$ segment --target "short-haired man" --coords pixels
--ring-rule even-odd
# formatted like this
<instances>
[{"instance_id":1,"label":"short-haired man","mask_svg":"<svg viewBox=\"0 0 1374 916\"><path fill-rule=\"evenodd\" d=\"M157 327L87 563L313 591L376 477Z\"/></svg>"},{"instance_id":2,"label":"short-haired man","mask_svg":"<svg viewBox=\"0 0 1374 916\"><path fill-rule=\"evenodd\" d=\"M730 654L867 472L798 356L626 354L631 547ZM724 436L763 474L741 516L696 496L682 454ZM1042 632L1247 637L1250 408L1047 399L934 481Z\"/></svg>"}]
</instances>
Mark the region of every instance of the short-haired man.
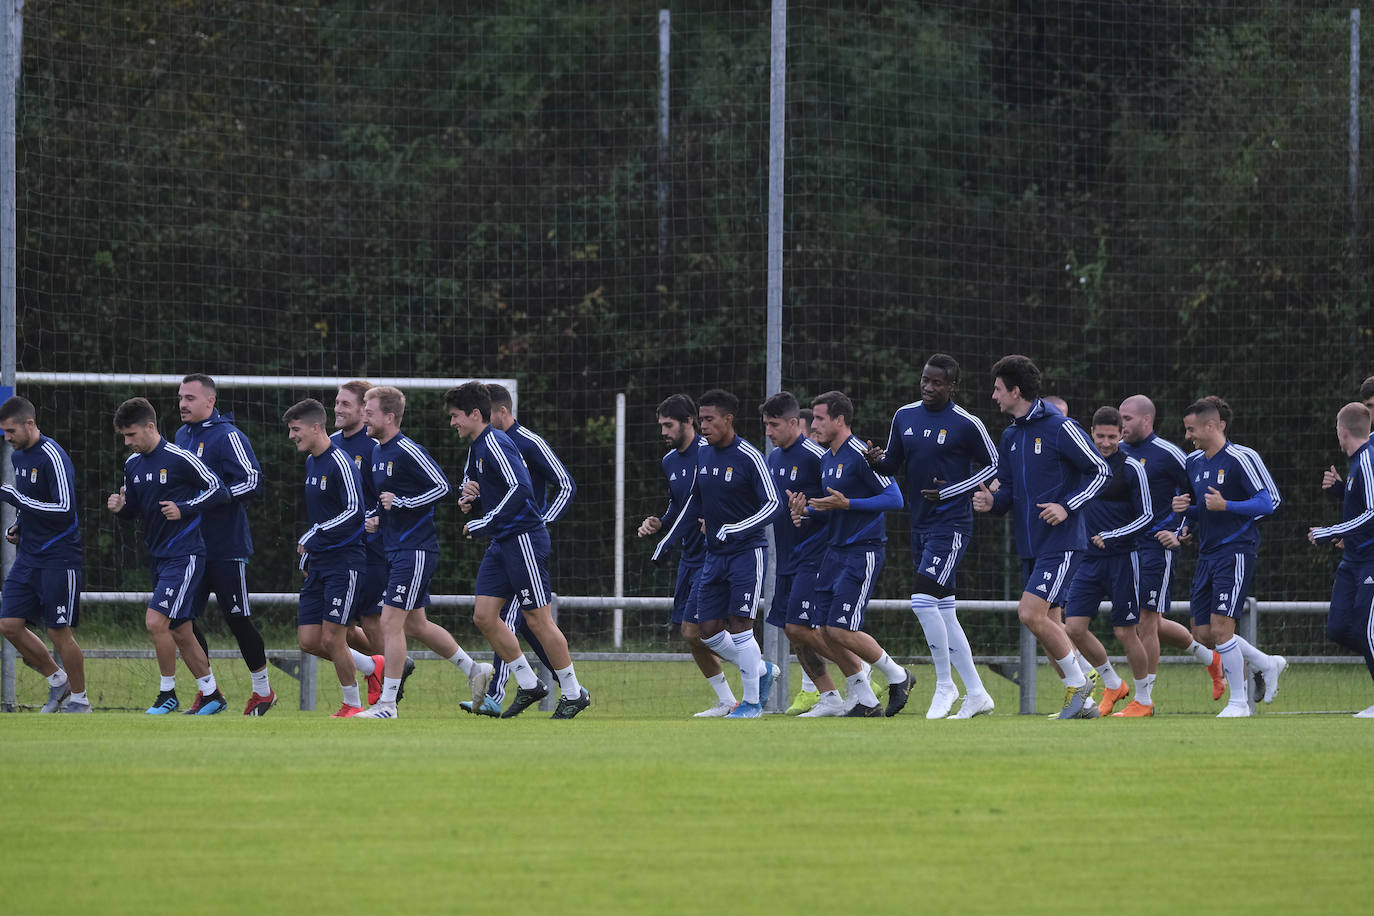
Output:
<instances>
[{"instance_id":1,"label":"short-haired man","mask_svg":"<svg viewBox=\"0 0 1374 916\"><path fill-rule=\"evenodd\" d=\"M1137 602L1140 614L1138 633L1146 654L1147 676L1136 684L1136 695L1122 712L1112 714L1119 717L1144 717L1153 715L1152 689L1158 672L1161 644L1188 652L1205 665L1211 680L1213 701L1225 694L1225 681L1220 656L1194 638L1188 628L1167 617L1171 605L1173 572L1179 545L1178 531L1183 519L1172 510L1173 497L1192 490L1186 470L1186 455L1179 447L1155 434L1156 407L1144 394L1127 397L1119 408L1122 424L1121 450L1142 463L1150 489L1154 520L1137 538L1135 547L1139 563Z\"/></svg>"},{"instance_id":2,"label":"short-haired man","mask_svg":"<svg viewBox=\"0 0 1374 916\"><path fill-rule=\"evenodd\" d=\"M452 428L472 442L464 467L464 489L459 505L468 513L480 497L484 514L464 524L464 533L471 537L480 535L491 538L478 571L475 587L474 621L515 677L520 689L501 717L510 718L547 696L548 688L538 678L502 618L502 611L513 598L517 600L529 628L543 648L562 691L552 719L571 719L590 705L589 692L578 683L566 639L551 615L552 590L547 565L551 545L543 517L537 506L530 475L512 439L491 425L491 397L486 385L473 381L448 390L444 400ZM474 696L474 706L480 703L482 697ZM466 482L478 484L471 491Z\"/></svg>"},{"instance_id":3,"label":"short-haired man","mask_svg":"<svg viewBox=\"0 0 1374 916\"><path fill-rule=\"evenodd\" d=\"M1185 437L1197 448L1186 459L1192 493L1174 497L1173 510L1186 514L1186 526L1196 531L1199 554L1190 599L1194 635L1201 642L1213 644L1221 656L1230 690L1229 701L1218 717L1247 717L1251 714L1244 671L1247 661L1263 681L1263 702L1271 703L1278 689L1278 677L1287 666L1286 658L1265 654L1234 632L1236 619L1244 612L1260 544L1259 522L1274 512L1282 497L1257 451L1227 441L1232 409L1220 397L1208 396L1193 403L1184 412Z\"/></svg>"},{"instance_id":4,"label":"short-haired man","mask_svg":"<svg viewBox=\"0 0 1374 916\"><path fill-rule=\"evenodd\" d=\"M55 440L43 435L37 426L34 405L24 397L12 396L0 404L0 428L13 451L11 458L15 484L0 485L0 499L17 509L16 521L7 532L7 539L18 547L14 564L5 579L0 597L0 633L13 644L25 661L47 680L50 694L39 712L91 713L92 708L86 693L84 657L72 631L78 625L82 569L82 543L76 504L74 470L70 457ZM37 625L41 620L63 663L60 667L48 653L41 640L25 624Z\"/></svg>"},{"instance_id":5,"label":"short-haired man","mask_svg":"<svg viewBox=\"0 0 1374 916\"><path fill-rule=\"evenodd\" d=\"M1040 396L1041 372L1025 355L1008 355L993 365L993 401L1012 419L1000 441L996 493L981 485L973 500L975 512L1012 513L1012 526L1024 577L1024 587L1018 605L1018 620L1032 631L1060 670L1065 692L1059 719L1097 718L1098 706L1091 702L1091 686L1075 661L1072 643L1063 625L1050 616L1051 605L1061 604L1087 541L1082 513L1083 506L1104 488L1111 474L1106 463L1077 424L1046 404Z\"/></svg>"},{"instance_id":6,"label":"short-haired man","mask_svg":"<svg viewBox=\"0 0 1374 916\"><path fill-rule=\"evenodd\" d=\"M766 531L782 504L760 451L735 433L734 421L739 409L738 397L722 389L710 389L698 399L698 414L705 445L699 449L688 519L700 519L706 542L706 555L701 574L695 611L704 646L741 670L742 701L725 718L758 719L780 669L764 659L754 633L754 623L763 588L766 565Z\"/></svg>"},{"instance_id":7,"label":"short-haired man","mask_svg":"<svg viewBox=\"0 0 1374 916\"><path fill-rule=\"evenodd\" d=\"M251 618L246 573L248 559L254 552L245 506L265 490L265 480L248 439L234 423L232 414L221 414L216 407L217 395L214 379L200 372L186 375L177 391L182 425L173 438L178 447L196 455L225 485L229 500L207 510L202 528L205 545L205 570L194 592L193 630L208 654L208 646L194 619L202 613L212 591L216 596L223 619L235 638L251 677L252 690L243 715L263 716L276 704L276 696L270 686L264 640ZM193 711L204 700L198 696L192 706Z\"/></svg>"},{"instance_id":8,"label":"short-haired man","mask_svg":"<svg viewBox=\"0 0 1374 916\"><path fill-rule=\"evenodd\" d=\"M571 475L545 439L519 423L514 414L514 399L507 387L489 382L486 386L491 399L491 425L508 436L515 445L530 475L535 504L547 526L551 526L565 515L576 492L576 486ZM502 613L502 619L511 632L522 636L549 671L555 670L537 637L525 622L518 599L512 598ZM504 661L494 652L492 661L494 673L481 706L476 709L479 714L500 717L506 688L507 673ZM468 712L474 712L472 704L465 701L459 706ZM467 481L475 494L478 488L475 481Z\"/></svg>"},{"instance_id":9,"label":"short-haired man","mask_svg":"<svg viewBox=\"0 0 1374 916\"><path fill-rule=\"evenodd\" d=\"M1371 610L1374 606L1374 463L1371 459L1370 412L1362 403L1345 404L1337 415L1336 432L1339 445L1350 461L1344 489L1343 521L1335 525L1310 528L1308 535L1310 542L1343 544L1342 558L1335 575L1327 625L1328 636L1337 643L1360 654L1364 658L1370 675L1374 679L1374 625L1371 621ZM1354 715L1359 718L1374 718L1374 704Z\"/></svg>"},{"instance_id":10,"label":"short-haired man","mask_svg":"<svg viewBox=\"0 0 1374 916\"><path fill-rule=\"evenodd\" d=\"M1149 526L1154 516L1150 490L1143 466L1120 449L1121 417L1116 407L1102 406L1093 414L1091 434L1094 444L1112 472L1108 484L1084 506L1083 515L1089 542L1069 587L1065 603L1066 630L1077 647L1100 674L1105 688L1098 715L1111 716L1116 704L1124 700L1131 692L1112 664L1102 644L1089 628L1104 598L1109 601L1112 628L1126 655L1138 691L1148 677L1147 657L1137 629L1141 614L1138 604L1137 584L1139 568L1135 545L1136 537Z\"/></svg>"},{"instance_id":11,"label":"short-haired man","mask_svg":"<svg viewBox=\"0 0 1374 916\"><path fill-rule=\"evenodd\" d=\"M492 674L491 665L474 661L445 629L428 620L424 609L429 602L429 587L439 559L439 544L434 519L435 506L452 490L444 473L426 450L400 430L407 402L403 393L391 385L371 388L364 396L364 420L370 436L376 440L369 467L378 501L377 526L381 532L389 566L381 619L384 644L384 676L379 699L357 717L373 719L396 718L399 693L405 669L407 638L415 638L465 673L473 703L480 703Z\"/></svg>"},{"instance_id":12,"label":"short-haired man","mask_svg":"<svg viewBox=\"0 0 1374 916\"><path fill-rule=\"evenodd\" d=\"M147 715L167 715L180 706L175 690L175 668L178 651L197 682L200 703L185 714L212 715L223 711L228 703L219 689L204 650L188 624L198 612L193 598L205 568L204 511L229 499L224 483L194 454L166 441L158 431L155 410L147 399L139 397L122 402L114 416L114 428L133 452L124 464L124 484L107 498L107 508L121 519L142 518L154 588L145 615L145 624L153 640L160 676L159 692Z\"/></svg>"},{"instance_id":13,"label":"short-haired man","mask_svg":"<svg viewBox=\"0 0 1374 916\"><path fill-rule=\"evenodd\" d=\"M794 651L804 675L802 687L786 711L790 715L804 714L823 701L838 715L843 712L843 702L824 664L828 649L815 606L816 581L826 549L826 526L818 519L806 518L800 527L793 523L786 506L780 506L780 514L773 524L774 544L777 554L772 602L766 623L784 631ZM776 488L789 495L799 493L808 499L826 494L820 480L825 449L803 433L798 399L791 392L781 391L769 397L760 407L766 435L774 447L765 459Z\"/></svg>"},{"instance_id":14,"label":"short-haired man","mask_svg":"<svg viewBox=\"0 0 1374 916\"><path fill-rule=\"evenodd\" d=\"M1338 502L1344 503L1346 489L1335 485L1342 483L1343 479L1333 464L1324 474L1322 485L1329 497ZM1359 388L1359 400L1366 408L1374 421L1374 375L1366 378Z\"/></svg>"},{"instance_id":15,"label":"short-haired man","mask_svg":"<svg viewBox=\"0 0 1374 916\"><path fill-rule=\"evenodd\" d=\"M902 495L896 482L868 467L866 449L850 431L855 407L844 393L831 390L812 399L814 433L827 449L822 461L822 482L827 495L810 498L791 492L788 497L793 523L800 525L806 518L823 517L827 530L827 548L816 581L816 612L824 618L824 639L844 652L831 654L846 678L846 693L854 702L846 717L894 717L905 706L914 683L914 674L895 663L871 635L863 632L867 605L885 560L885 511L902 508ZM880 706L860 661L880 670L889 682L887 709Z\"/></svg>"},{"instance_id":16,"label":"short-haired man","mask_svg":"<svg viewBox=\"0 0 1374 916\"><path fill-rule=\"evenodd\" d=\"M283 416L289 436L300 452L305 452L305 498L309 528L296 543L301 567L305 573L298 604L298 642L302 650L333 663L343 694L343 704L332 717L351 717L364 711L347 636L356 608L358 589L366 564L364 542L364 511L361 474L352 461L330 438L325 407L310 397L290 407Z\"/></svg>"},{"instance_id":17,"label":"short-haired man","mask_svg":"<svg viewBox=\"0 0 1374 916\"><path fill-rule=\"evenodd\" d=\"M662 458L661 465L669 493L668 506L661 515L645 517L637 531L639 538L665 532L653 551L652 562L661 564L675 547L680 549L669 628L677 628L702 674L717 696L716 703L693 716L706 718L727 716L736 706L737 700L724 674L718 656L702 643L696 612L700 575L705 557L705 539L695 513L688 511L697 472L699 452L706 440L697 433L697 405L687 394L673 394L659 404L656 415L660 432L669 449Z\"/></svg>"},{"instance_id":18,"label":"short-haired man","mask_svg":"<svg viewBox=\"0 0 1374 916\"><path fill-rule=\"evenodd\" d=\"M958 363L947 354L935 353L926 361L920 382L921 399L898 409L893 418L886 448L869 448L866 458L871 467L884 474L904 473L906 502L911 518L911 547L916 573L911 605L927 640L936 674L936 688L925 718L947 718L959 693L952 678L951 664L965 683L965 700L953 718L964 719L992 713L994 704L977 671L969 642L956 614L955 574L972 534L973 518L970 494L997 474L997 451L983 423L952 400L961 376Z\"/></svg>"}]
</instances>

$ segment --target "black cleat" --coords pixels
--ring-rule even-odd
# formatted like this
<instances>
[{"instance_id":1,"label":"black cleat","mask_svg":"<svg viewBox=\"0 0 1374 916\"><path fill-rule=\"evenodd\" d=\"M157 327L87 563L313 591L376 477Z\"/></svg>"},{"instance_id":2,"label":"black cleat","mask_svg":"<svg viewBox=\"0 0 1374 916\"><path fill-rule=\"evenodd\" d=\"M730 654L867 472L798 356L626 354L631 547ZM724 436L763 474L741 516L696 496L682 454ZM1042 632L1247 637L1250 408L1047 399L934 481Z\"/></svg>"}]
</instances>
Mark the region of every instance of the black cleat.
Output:
<instances>
[{"instance_id":1,"label":"black cleat","mask_svg":"<svg viewBox=\"0 0 1374 916\"><path fill-rule=\"evenodd\" d=\"M512 718L517 716L530 706L540 701L548 695L549 688L539 681L534 688L519 688L514 699L508 708L502 712L500 718Z\"/></svg>"},{"instance_id":2,"label":"black cleat","mask_svg":"<svg viewBox=\"0 0 1374 916\"><path fill-rule=\"evenodd\" d=\"M858 703L844 715L847 717L884 717L883 708L877 705L869 706Z\"/></svg>"},{"instance_id":3,"label":"black cleat","mask_svg":"<svg viewBox=\"0 0 1374 916\"><path fill-rule=\"evenodd\" d=\"M397 692L396 699L398 703L402 698L404 694L405 682L413 673L415 669L415 664L412 658L407 655L405 659L401 680Z\"/></svg>"},{"instance_id":4,"label":"black cleat","mask_svg":"<svg viewBox=\"0 0 1374 916\"><path fill-rule=\"evenodd\" d=\"M561 696L551 719L572 719L581 711L591 705L589 692L583 687L578 698L572 699Z\"/></svg>"},{"instance_id":5,"label":"black cleat","mask_svg":"<svg viewBox=\"0 0 1374 916\"><path fill-rule=\"evenodd\" d=\"M159 691L154 703L145 712L149 715L168 715L177 709L180 704L174 690Z\"/></svg>"},{"instance_id":6,"label":"black cleat","mask_svg":"<svg viewBox=\"0 0 1374 916\"><path fill-rule=\"evenodd\" d=\"M887 704L884 715L889 718L896 715L906 706L911 691L915 683L914 673L905 669L906 679L902 684L890 684Z\"/></svg>"}]
</instances>

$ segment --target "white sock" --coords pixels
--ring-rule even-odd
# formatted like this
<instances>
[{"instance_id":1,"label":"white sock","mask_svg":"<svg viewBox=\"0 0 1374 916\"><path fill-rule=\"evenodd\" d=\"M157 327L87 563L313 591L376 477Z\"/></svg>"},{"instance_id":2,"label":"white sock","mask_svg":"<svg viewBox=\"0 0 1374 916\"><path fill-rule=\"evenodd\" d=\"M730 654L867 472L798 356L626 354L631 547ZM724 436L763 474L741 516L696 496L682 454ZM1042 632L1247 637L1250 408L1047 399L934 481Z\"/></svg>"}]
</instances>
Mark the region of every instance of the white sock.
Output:
<instances>
[{"instance_id":1,"label":"white sock","mask_svg":"<svg viewBox=\"0 0 1374 916\"><path fill-rule=\"evenodd\" d=\"M216 691L217 687L216 681L212 671L204 677L195 679L199 690L203 695L208 696Z\"/></svg>"},{"instance_id":2,"label":"white sock","mask_svg":"<svg viewBox=\"0 0 1374 916\"><path fill-rule=\"evenodd\" d=\"M1199 661L1205 665L1211 665L1213 658L1213 650L1203 645L1197 641L1193 640L1186 651L1194 655Z\"/></svg>"},{"instance_id":3,"label":"white sock","mask_svg":"<svg viewBox=\"0 0 1374 916\"><path fill-rule=\"evenodd\" d=\"M720 702L733 705L737 702L732 690L723 672L714 676L707 678L708 682L714 690Z\"/></svg>"},{"instance_id":4,"label":"white sock","mask_svg":"<svg viewBox=\"0 0 1374 916\"><path fill-rule=\"evenodd\" d=\"M878 701L872 689L867 676L862 671L854 675L846 678L846 692L849 697L856 699L858 703L867 706L876 706Z\"/></svg>"},{"instance_id":5,"label":"white sock","mask_svg":"<svg viewBox=\"0 0 1374 916\"><path fill-rule=\"evenodd\" d=\"M1218 645L1216 651L1220 654L1230 691L1228 705L1247 706L1247 684L1244 673L1244 656L1237 637L1233 637L1225 643Z\"/></svg>"},{"instance_id":6,"label":"white sock","mask_svg":"<svg viewBox=\"0 0 1374 916\"><path fill-rule=\"evenodd\" d=\"M520 688L525 689L533 689L538 685L539 681L528 661L522 652L515 660L507 662L508 671L513 674Z\"/></svg>"},{"instance_id":7,"label":"white sock","mask_svg":"<svg viewBox=\"0 0 1374 916\"><path fill-rule=\"evenodd\" d=\"M1097 672L1101 675L1105 687L1113 690L1119 688L1122 684L1122 680L1111 664L1109 660L1103 665L1096 667Z\"/></svg>"},{"instance_id":8,"label":"white sock","mask_svg":"<svg viewBox=\"0 0 1374 916\"><path fill-rule=\"evenodd\" d=\"M572 664L567 667L555 670L555 674L561 687L563 697L569 699L579 699L581 692L581 687L576 677Z\"/></svg>"},{"instance_id":9,"label":"white sock","mask_svg":"<svg viewBox=\"0 0 1374 916\"><path fill-rule=\"evenodd\" d=\"M85 691L81 691L77 692L73 692L70 697L70 701L79 703L88 701L87 695Z\"/></svg>"},{"instance_id":10,"label":"white sock","mask_svg":"<svg viewBox=\"0 0 1374 916\"><path fill-rule=\"evenodd\" d=\"M175 690L175 676L160 676L160 691L170 691Z\"/></svg>"},{"instance_id":11,"label":"white sock","mask_svg":"<svg viewBox=\"0 0 1374 916\"><path fill-rule=\"evenodd\" d=\"M378 702L385 703L395 703L401 682L401 678L384 677L382 691Z\"/></svg>"},{"instance_id":12,"label":"white sock","mask_svg":"<svg viewBox=\"0 0 1374 916\"><path fill-rule=\"evenodd\" d=\"M1063 673L1061 680L1066 687L1082 688L1087 682L1085 676L1076 663L1075 655L1071 654L1057 660L1059 666Z\"/></svg>"},{"instance_id":13,"label":"white sock","mask_svg":"<svg viewBox=\"0 0 1374 916\"><path fill-rule=\"evenodd\" d=\"M757 704L759 700L759 678L764 668L761 650L751 630L731 636L737 652L737 663L741 672L743 702Z\"/></svg>"},{"instance_id":14,"label":"white sock","mask_svg":"<svg viewBox=\"0 0 1374 916\"><path fill-rule=\"evenodd\" d=\"M455 653L447 660L461 669L465 675L470 675L474 665L474 660L459 646Z\"/></svg>"},{"instance_id":15,"label":"white sock","mask_svg":"<svg viewBox=\"0 0 1374 916\"><path fill-rule=\"evenodd\" d=\"M1152 705L1152 689L1156 678L1156 674L1149 674L1143 678L1137 679L1135 687L1136 691L1136 702L1142 705L1147 706Z\"/></svg>"},{"instance_id":16,"label":"white sock","mask_svg":"<svg viewBox=\"0 0 1374 916\"><path fill-rule=\"evenodd\" d=\"M364 676L372 675L375 671L376 666L372 657L361 653L350 648L350 652L352 657L355 668L358 672Z\"/></svg>"},{"instance_id":17,"label":"white sock","mask_svg":"<svg viewBox=\"0 0 1374 916\"><path fill-rule=\"evenodd\" d=\"M724 660L734 664L738 665L738 651L728 631L723 630L708 638L703 637L703 644Z\"/></svg>"},{"instance_id":18,"label":"white sock","mask_svg":"<svg viewBox=\"0 0 1374 916\"><path fill-rule=\"evenodd\" d=\"M1263 670L1273 666L1274 662L1272 657L1258 649L1237 633L1234 638L1250 667Z\"/></svg>"},{"instance_id":19,"label":"white sock","mask_svg":"<svg viewBox=\"0 0 1374 916\"><path fill-rule=\"evenodd\" d=\"M874 666L880 670L887 679L889 684L901 684L905 682L908 676L905 670L894 662L885 651L876 662Z\"/></svg>"},{"instance_id":20,"label":"white sock","mask_svg":"<svg viewBox=\"0 0 1374 916\"><path fill-rule=\"evenodd\" d=\"M944 621L946 634L949 641L951 661L955 670L963 681L966 694L973 695L985 694L986 690L979 675L970 644L956 614L956 600L953 595L939 599L940 612Z\"/></svg>"},{"instance_id":21,"label":"white sock","mask_svg":"<svg viewBox=\"0 0 1374 916\"><path fill-rule=\"evenodd\" d=\"M358 685L356 684L342 686L343 702L348 705L355 707L361 707L361 702Z\"/></svg>"},{"instance_id":22,"label":"white sock","mask_svg":"<svg viewBox=\"0 0 1374 916\"><path fill-rule=\"evenodd\" d=\"M256 672L250 672L250 676L252 684L252 692L257 695L265 697L271 695L271 690L269 680L268 671L266 667Z\"/></svg>"},{"instance_id":23,"label":"white sock","mask_svg":"<svg viewBox=\"0 0 1374 916\"><path fill-rule=\"evenodd\" d=\"M861 673L866 681L870 681L872 677L872 665L865 661L861 660Z\"/></svg>"},{"instance_id":24,"label":"white sock","mask_svg":"<svg viewBox=\"0 0 1374 916\"><path fill-rule=\"evenodd\" d=\"M1094 668L1079 651L1075 649L1073 656L1078 668L1084 677L1090 677Z\"/></svg>"},{"instance_id":25,"label":"white sock","mask_svg":"<svg viewBox=\"0 0 1374 916\"><path fill-rule=\"evenodd\" d=\"M816 692L817 689L815 684L811 677L803 671L802 675L801 688L802 692Z\"/></svg>"},{"instance_id":26,"label":"white sock","mask_svg":"<svg viewBox=\"0 0 1374 916\"><path fill-rule=\"evenodd\" d=\"M929 647L932 662L936 675L936 687L953 686L951 670L950 645L944 617L941 613L938 599L933 596L925 594L912 594L911 599L912 610L917 618Z\"/></svg>"},{"instance_id":27,"label":"white sock","mask_svg":"<svg viewBox=\"0 0 1374 916\"><path fill-rule=\"evenodd\" d=\"M59 687L68 682L68 675L60 666L54 673L46 678L47 681L51 687Z\"/></svg>"}]
</instances>

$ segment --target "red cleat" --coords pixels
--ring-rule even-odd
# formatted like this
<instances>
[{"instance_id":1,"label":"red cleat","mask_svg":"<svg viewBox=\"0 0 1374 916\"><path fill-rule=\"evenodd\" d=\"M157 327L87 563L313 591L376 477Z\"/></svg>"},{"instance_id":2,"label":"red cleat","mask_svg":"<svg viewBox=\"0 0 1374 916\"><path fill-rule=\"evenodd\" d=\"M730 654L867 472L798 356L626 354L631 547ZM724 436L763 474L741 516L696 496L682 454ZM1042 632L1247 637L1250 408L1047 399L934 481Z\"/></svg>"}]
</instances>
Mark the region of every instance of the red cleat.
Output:
<instances>
[{"instance_id":1,"label":"red cleat","mask_svg":"<svg viewBox=\"0 0 1374 916\"><path fill-rule=\"evenodd\" d=\"M338 711L330 716L332 718L342 718L353 717L364 711L363 708L358 706L353 706L346 703L343 703Z\"/></svg>"},{"instance_id":2,"label":"red cleat","mask_svg":"<svg viewBox=\"0 0 1374 916\"><path fill-rule=\"evenodd\" d=\"M244 716L263 716L277 703L277 697L275 692L271 691L268 696L262 696L253 692L244 710Z\"/></svg>"},{"instance_id":3,"label":"red cleat","mask_svg":"<svg viewBox=\"0 0 1374 916\"><path fill-rule=\"evenodd\" d=\"M368 692L368 702L369 706L377 703L380 698L383 687L385 660L383 655L375 655L371 657L374 664L374 672L366 676Z\"/></svg>"},{"instance_id":4,"label":"red cleat","mask_svg":"<svg viewBox=\"0 0 1374 916\"><path fill-rule=\"evenodd\" d=\"M185 714L192 715L197 713L204 703L205 698L202 692L198 691L195 696L194 700L189 708L185 710Z\"/></svg>"},{"instance_id":5,"label":"red cleat","mask_svg":"<svg viewBox=\"0 0 1374 916\"><path fill-rule=\"evenodd\" d=\"M1226 682L1219 653L1213 649L1213 661L1206 667L1212 681L1212 688L1213 700L1219 700L1224 694L1226 690Z\"/></svg>"}]
</instances>

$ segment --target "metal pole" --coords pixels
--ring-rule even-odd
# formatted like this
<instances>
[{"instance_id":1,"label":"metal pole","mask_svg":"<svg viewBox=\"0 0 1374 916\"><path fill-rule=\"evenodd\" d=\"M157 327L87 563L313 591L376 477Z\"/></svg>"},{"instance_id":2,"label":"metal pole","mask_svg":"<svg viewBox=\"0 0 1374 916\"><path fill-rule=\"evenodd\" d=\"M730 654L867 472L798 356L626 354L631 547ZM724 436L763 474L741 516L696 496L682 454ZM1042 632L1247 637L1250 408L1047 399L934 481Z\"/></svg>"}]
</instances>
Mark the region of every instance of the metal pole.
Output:
<instances>
[{"instance_id":1,"label":"metal pole","mask_svg":"<svg viewBox=\"0 0 1374 916\"><path fill-rule=\"evenodd\" d=\"M658 251L660 275L664 274L668 256L669 240L670 158L670 120L669 116L670 76L670 10L662 9L658 13L659 36L659 83L658 116L657 180L656 199L658 214Z\"/></svg>"},{"instance_id":2,"label":"metal pole","mask_svg":"<svg viewBox=\"0 0 1374 916\"><path fill-rule=\"evenodd\" d=\"M625 532L625 472L626 450L626 396L624 392L616 394L615 439L615 509L614 532L614 598L619 599L624 597ZM617 606L613 612L613 645L618 649L623 645L624 609Z\"/></svg>"},{"instance_id":3,"label":"metal pole","mask_svg":"<svg viewBox=\"0 0 1374 916\"><path fill-rule=\"evenodd\" d=\"M539 703L539 710L544 711L551 711L555 708L556 700L560 686L555 673L541 662L540 666L542 678L551 688L548 693ZM558 624L559 608L559 599L556 592L551 594L550 611L553 622Z\"/></svg>"},{"instance_id":4,"label":"metal pole","mask_svg":"<svg viewBox=\"0 0 1374 916\"><path fill-rule=\"evenodd\" d=\"M1033 715L1036 711L1036 702L1038 647L1034 634L1024 625L1018 623L1020 668L1019 687L1019 713L1025 715ZM1004 573L1004 600L1013 600L1013 577L1017 576L1010 518L1006 517L1004 521L1003 539Z\"/></svg>"},{"instance_id":5,"label":"metal pole","mask_svg":"<svg viewBox=\"0 0 1374 916\"><path fill-rule=\"evenodd\" d=\"M1359 84L1360 62L1360 8L1352 8L1350 12L1350 62L1349 85L1349 153L1348 172L1349 246L1350 256L1354 257L1358 240L1358 220L1359 216L1358 195L1359 136L1360 132L1359 107L1360 97Z\"/></svg>"},{"instance_id":6,"label":"metal pole","mask_svg":"<svg viewBox=\"0 0 1374 916\"><path fill-rule=\"evenodd\" d=\"M781 390L782 312L782 268L785 114L786 40L786 0L773 0L771 14L768 199L767 262L767 311L765 391L771 394ZM764 658L778 665L781 673L771 692L767 711L782 712L790 700L790 647L785 636L777 627L764 626ZM769 549L766 578L770 599L777 563L776 550Z\"/></svg>"},{"instance_id":7,"label":"metal pole","mask_svg":"<svg viewBox=\"0 0 1374 916\"><path fill-rule=\"evenodd\" d=\"M0 402L13 394L17 367L16 327L17 305L16 267L16 113L17 87L21 63L22 0L0 0L3 5L3 21L0 25L0 40L3 44L3 72L0 76ZM0 640L0 710L11 711L17 707L16 676L17 652L8 641ZM0 571L7 577L15 559L14 546L0 538ZM4 481L12 484L11 448L6 444L0 452ZM6 531L13 524L14 514L6 505L0 516L0 526Z\"/></svg>"}]
</instances>

